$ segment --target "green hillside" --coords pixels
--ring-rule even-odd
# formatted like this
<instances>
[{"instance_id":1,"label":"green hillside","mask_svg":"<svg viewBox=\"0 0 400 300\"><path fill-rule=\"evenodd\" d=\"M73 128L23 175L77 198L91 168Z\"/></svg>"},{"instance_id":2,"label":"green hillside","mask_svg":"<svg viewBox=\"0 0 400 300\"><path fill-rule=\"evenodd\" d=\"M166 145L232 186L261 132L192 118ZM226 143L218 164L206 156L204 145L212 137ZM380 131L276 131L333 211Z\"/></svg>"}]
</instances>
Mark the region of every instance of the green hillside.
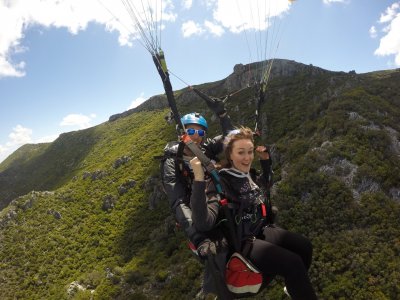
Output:
<instances>
[{"instance_id":1,"label":"green hillside","mask_svg":"<svg viewBox=\"0 0 400 300\"><path fill-rule=\"evenodd\" d=\"M163 118L169 112L161 96L135 110L88 129L64 134L51 144L25 145L0 165L0 200L5 208L0 211L0 299L195 299L201 288L202 266L188 250L183 233L176 228L160 186L157 160L152 157L160 155L167 141L176 139L174 125L168 125ZM262 114L264 125L262 142L272 145L275 175L272 200L279 208L278 223L285 228L305 234L312 240L314 251L311 279L320 299L396 299L400 293L400 159L400 70L361 74L333 72L294 63L291 72L273 73ZM228 109L235 124L254 126L255 92L252 88L244 88L228 100ZM197 111L204 113L211 124L211 136L217 133L218 124L201 100L186 89L177 92L179 107L182 113ZM215 97L245 86L228 85L234 81L226 79L198 87ZM255 299L284 299L282 278L278 278ZM245 74L236 73L238 80Z\"/></svg>"}]
</instances>

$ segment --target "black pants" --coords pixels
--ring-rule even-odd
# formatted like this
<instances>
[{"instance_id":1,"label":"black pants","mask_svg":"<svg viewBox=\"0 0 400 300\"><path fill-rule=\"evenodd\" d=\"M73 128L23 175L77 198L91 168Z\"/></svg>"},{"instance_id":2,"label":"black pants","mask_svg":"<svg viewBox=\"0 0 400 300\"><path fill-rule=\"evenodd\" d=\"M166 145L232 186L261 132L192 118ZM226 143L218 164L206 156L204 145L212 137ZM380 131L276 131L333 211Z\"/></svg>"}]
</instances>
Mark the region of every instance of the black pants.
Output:
<instances>
[{"instance_id":1,"label":"black pants","mask_svg":"<svg viewBox=\"0 0 400 300\"><path fill-rule=\"evenodd\" d=\"M275 275L279 275L284 277L287 289L293 300L312 300L317 299L316 295L311 285L308 274L308 270L311 264L312 258L312 245L308 239L298 234L287 231L274 225L264 228L262 237L255 240L248 256L253 263L264 274Z\"/></svg>"}]
</instances>

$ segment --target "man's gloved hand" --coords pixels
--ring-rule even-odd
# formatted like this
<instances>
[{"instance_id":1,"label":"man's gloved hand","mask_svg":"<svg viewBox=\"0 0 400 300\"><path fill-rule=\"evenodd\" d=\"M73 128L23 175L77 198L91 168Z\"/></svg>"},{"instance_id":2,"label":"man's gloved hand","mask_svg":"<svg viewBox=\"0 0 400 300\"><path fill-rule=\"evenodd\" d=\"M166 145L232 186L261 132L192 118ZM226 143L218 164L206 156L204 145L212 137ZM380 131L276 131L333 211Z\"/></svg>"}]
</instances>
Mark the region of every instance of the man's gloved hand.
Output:
<instances>
[{"instance_id":1,"label":"man's gloved hand","mask_svg":"<svg viewBox=\"0 0 400 300\"><path fill-rule=\"evenodd\" d=\"M197 248L198 255L203 258L207 257L209 255L216 255L217 253L217 251L215 243L208 239L206 239L202 242L201 242Z\"/></svg>"},{"instance_id":2,"label":"man's gloved hand","mask_svg":"<svg viewBox=\"0 0 400 300\"><path fill-rule=\"evenodd\" d=\"M225 103L227 98L223 99L216 98L212 98L208 101L206 101L207 105L217 116L221 116L222 114L226 113Z\"/></svg>"}]
</instances>

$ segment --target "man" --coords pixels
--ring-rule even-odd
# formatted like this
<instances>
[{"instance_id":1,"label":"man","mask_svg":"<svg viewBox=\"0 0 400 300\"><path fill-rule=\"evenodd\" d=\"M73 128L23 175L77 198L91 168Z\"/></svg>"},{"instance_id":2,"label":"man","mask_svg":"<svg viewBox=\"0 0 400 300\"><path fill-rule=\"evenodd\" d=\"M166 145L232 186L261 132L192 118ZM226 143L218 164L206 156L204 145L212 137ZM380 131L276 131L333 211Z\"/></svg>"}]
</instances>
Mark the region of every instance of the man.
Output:
<instances>
[{"instance_id":1,"label":"man","mask_svg":"<svg viewBox=\"0 0 400 300\"><path fill-rule=\"evenodd\" d=\"M214 246L210 239L215 239L212 233L206 233L197 231L193 224L190 204L191 188L194 176L191 168L189 162L194 156L188 148L182 142L179 144L167 144L165 151L166 158L163 164L163 185L169 201L170 207L174 215L177 222L184 231L187 236L201 258L206 258L210 250L210 245ZM214 161L218 161L218 155L223 152L223 143L224 137L233 127L224 107L224 102L215 100L211 100L214 102L207 102L207 104L212 103L211 107L219 118L223 134L211 139L207 138L208 125L206 119L198 113L189 113L182 117L181 121L185 128L185 132L189 137L202 151L208 158ZM206 294L212 293L217 295L219 287L214 284L216 284L212 274L214 269L206 265L203 286L203 293ZM211 251L216 255L225 255L225 253L221 254L216 254L216 248ZM218 259L218 261L225 262L225 257Z\"/></svg>"},{"instance_id":2,"label":"man","mask_svg":"<svg viewBox=\"0 0 400 300\"><path fill-rule=\"evenodd\" d=\"M163 185L169 201L170 207L175 216L176 220L195 247L199 246L200 242L204 240L204 234L201 234L194 230L191 217L191 210L189 206L190 201L191 189L193 178L193 173L191 168L189 162L193 155L187 147L184 148L181 157L178 153L179 147L184 147L176 143L171 147L169 143L165 150L166 159L163 164ZM208 128L208 124L204 117L197 113L190 113L182 117L181 121L185 128L186 133L194 143L200 147L207 157L214 161L218 161L218 156L223 150L223 134L212 139L208 139L206 135ZM229 116L225 112L220 116L220 122L224 132L230 130L225 128L232 128Z\"/></svg>"}]
</instances>

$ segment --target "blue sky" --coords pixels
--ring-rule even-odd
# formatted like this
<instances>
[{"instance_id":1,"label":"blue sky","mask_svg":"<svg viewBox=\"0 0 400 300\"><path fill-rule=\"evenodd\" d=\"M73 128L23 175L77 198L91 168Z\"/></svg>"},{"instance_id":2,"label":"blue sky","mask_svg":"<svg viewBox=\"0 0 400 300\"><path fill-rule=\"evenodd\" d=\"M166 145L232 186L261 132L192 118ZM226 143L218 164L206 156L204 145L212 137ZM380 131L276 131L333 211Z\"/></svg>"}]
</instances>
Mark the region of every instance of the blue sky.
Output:
<instances>
[{"instance_id":1,"label":"blue sky","mask_svg":"<svg viewBox=\"0 0 400 300\"><path fill-rule=\"evenodd\" d=\"M40 1L0 0L0 162L23 144L53 141L60 133L87 128L106 121L113 114L123 112L156 94L163 93L162 84L149 53L132 35L135 29L125 30L134 23L126 14L122 1L112 0L50 0ZM197 84L223 79L231 73L235 64L252 62L271 57L285 58L335 71L346 71L354 70L359 73L400 67L400 1L370 0L367 5L365 0L299 0L290 2L285 0L163 0L161 43L170 71L178 77L171 76L173 88L180 89L189 84ZM267 10L269 16L278 15L276 23L263 32L272 34L273 26L277 27L279 46L277 41L267 41L274 49L271 55L257 56L254 29L262 28L263 13ZM150 5L162 0L147 0ZM265 3L270 9L259 9ZM249 22L247 17L256 22Z\"/></svg>"}]
</instances>

